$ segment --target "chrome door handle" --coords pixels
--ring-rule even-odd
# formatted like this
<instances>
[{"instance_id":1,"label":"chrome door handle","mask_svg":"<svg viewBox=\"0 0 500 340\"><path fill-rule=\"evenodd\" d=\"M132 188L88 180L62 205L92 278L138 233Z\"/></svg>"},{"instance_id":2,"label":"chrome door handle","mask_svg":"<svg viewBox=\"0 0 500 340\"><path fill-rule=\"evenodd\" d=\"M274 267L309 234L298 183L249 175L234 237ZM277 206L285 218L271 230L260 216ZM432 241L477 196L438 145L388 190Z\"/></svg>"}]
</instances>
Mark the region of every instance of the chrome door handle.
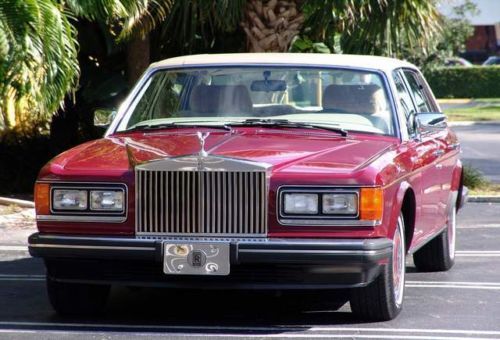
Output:
<instances>
[{"instance_id":1,"label":"chrome door handle","mask_svg":"<svg viewBox=\"0 0 500 340\"><path fill-rule=\"evenodd\" d=\"M440 149L436 150L433 153L434 156L439 157L443 155L445 153L444 150Z\"/></svg>"},{"instance_id":2,"label":"chrome door handle","mask_svg":"<svg viewBox=\"0 0 500 340\"><path fill-rule=\"evenodd\" d=\"M437 167L435 168L439 170L443 168L443 165L441 163L438 163L438 165L437 163L435 167Z\"/></svg>"}]
</instances>

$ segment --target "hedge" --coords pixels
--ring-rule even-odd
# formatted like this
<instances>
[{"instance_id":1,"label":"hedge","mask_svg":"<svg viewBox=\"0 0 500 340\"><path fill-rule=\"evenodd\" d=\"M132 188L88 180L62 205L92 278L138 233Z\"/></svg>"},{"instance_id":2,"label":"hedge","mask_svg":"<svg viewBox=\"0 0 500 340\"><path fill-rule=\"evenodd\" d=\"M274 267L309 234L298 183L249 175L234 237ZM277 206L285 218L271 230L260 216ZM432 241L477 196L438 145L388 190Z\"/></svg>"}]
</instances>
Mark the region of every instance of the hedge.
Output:
<instances>
[{"instance_id":1,"label":"hedge","mask_svg":"<svg viewBox=\"0 0 500 340\"><path fill-rule=\"evenodd\" d=\"M489 98L500 97L500 66L476 66L472 67L447 67L432 69L425 72L425 76L434 93L437 98Z\"/></svg>"}]
</instances>

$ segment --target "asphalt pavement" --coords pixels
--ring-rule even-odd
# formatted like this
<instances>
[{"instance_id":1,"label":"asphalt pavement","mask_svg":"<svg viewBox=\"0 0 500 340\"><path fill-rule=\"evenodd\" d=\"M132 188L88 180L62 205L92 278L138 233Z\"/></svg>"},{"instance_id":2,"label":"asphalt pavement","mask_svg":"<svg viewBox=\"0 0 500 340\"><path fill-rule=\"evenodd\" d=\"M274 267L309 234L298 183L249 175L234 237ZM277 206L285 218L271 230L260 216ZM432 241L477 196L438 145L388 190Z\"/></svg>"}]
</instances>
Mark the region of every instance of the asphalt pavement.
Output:
<instances>
[{"instance_id":1,"label":"asphalt pavement","mask_svg":"<svg viewBox=\"0 0 500 340\"><path fill-rule=\"evenodd\" d=\"M378 323L363 323L351 316L348 302L338 311L331 310L331 293L314 293L282 294L274 292L222 291L176 291L161 289L114 288L104 316L88 318L62 318L55 315L47 301L42 260L30 258L23 244L2 241L0 247L0 339L120 339L165 337L180 338L191 336L197 338L261 338L265 337L292 338L406 339L500 339L500 232L500 204L471 203L459 215L457 255L455 266L447 273L417 273L410 259L407 263L406 295L403 312L394 321Z\"/></svg>"},{"instance_id":2,"label":"asphalt pavement","mask_svg":"<svg viewBox=\"0 0 500 340\"><path fill-rule=\"evenodd\" d=\"M478 169L493 183L500 183L500 122L494 122L492 123L484 123L461 126L453 126L452 129L456 132L462 147L462 153L461 158L464 163L471 165Z\"/></svg>"}]
</instances>

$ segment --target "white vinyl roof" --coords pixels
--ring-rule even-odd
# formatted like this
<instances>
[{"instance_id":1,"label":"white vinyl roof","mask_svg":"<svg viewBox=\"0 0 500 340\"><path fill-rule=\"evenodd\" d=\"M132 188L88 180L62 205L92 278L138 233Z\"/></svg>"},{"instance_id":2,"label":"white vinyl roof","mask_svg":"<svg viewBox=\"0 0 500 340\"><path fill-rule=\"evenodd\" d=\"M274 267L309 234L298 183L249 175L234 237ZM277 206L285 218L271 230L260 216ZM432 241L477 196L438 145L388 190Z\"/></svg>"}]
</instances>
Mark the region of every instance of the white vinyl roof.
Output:
<instances>
[{"instance_id":1,"label":"white vinyl roof","mask_svg":"<svg viewBox=\"0 0 500 340\"><path fill-rule=\"evenodd\" d=\"M283 65L306 66L319 66L330 67L334 66L360 68L378 70L386 72L391 72L394 68L406 67L417 68L410 63L397 59L375 56L354 55L340 54L325 54L277 53L236 53L234 54L216 54L194 55L178 57L163 60L152 64L151 68L177 67L188 66L238 65Z\"/></svg>"}]
</instances>

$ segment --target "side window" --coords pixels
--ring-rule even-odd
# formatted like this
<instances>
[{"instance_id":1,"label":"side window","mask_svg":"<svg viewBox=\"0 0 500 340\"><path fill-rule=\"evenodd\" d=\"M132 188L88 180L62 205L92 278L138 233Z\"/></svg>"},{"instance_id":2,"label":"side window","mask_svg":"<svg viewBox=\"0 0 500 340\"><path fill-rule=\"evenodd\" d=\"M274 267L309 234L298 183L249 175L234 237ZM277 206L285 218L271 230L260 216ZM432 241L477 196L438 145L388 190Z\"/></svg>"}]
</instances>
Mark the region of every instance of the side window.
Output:
<instances>
[{"instance_id":1,"label":"side window","mask_svg":"<svg viewBox=\"0 0 500 340\"><path fill-rule=\"evenodd\" d=\"M415 105L417 106L417 112L432 112L432 106L429 101L423 86L420 82L419 78L414 72L407 70L403 71L406 78L412 94L415 101Z\"/></svg>"},{"instance_id":2,"label":"side window","mask_svg":"<svg viewBox=\"0 0 500 340\"><path fill-rule=\"evenodd\" d=\"M406 123L409 135L411 136L415 134L414 121L414 116L416 112L412 101L411 96L407 88L399 71L393 71L393 78L396 86L397 92L397 99L399 104L403 110L406 118Z\"/></svg>"}]
</instances>

